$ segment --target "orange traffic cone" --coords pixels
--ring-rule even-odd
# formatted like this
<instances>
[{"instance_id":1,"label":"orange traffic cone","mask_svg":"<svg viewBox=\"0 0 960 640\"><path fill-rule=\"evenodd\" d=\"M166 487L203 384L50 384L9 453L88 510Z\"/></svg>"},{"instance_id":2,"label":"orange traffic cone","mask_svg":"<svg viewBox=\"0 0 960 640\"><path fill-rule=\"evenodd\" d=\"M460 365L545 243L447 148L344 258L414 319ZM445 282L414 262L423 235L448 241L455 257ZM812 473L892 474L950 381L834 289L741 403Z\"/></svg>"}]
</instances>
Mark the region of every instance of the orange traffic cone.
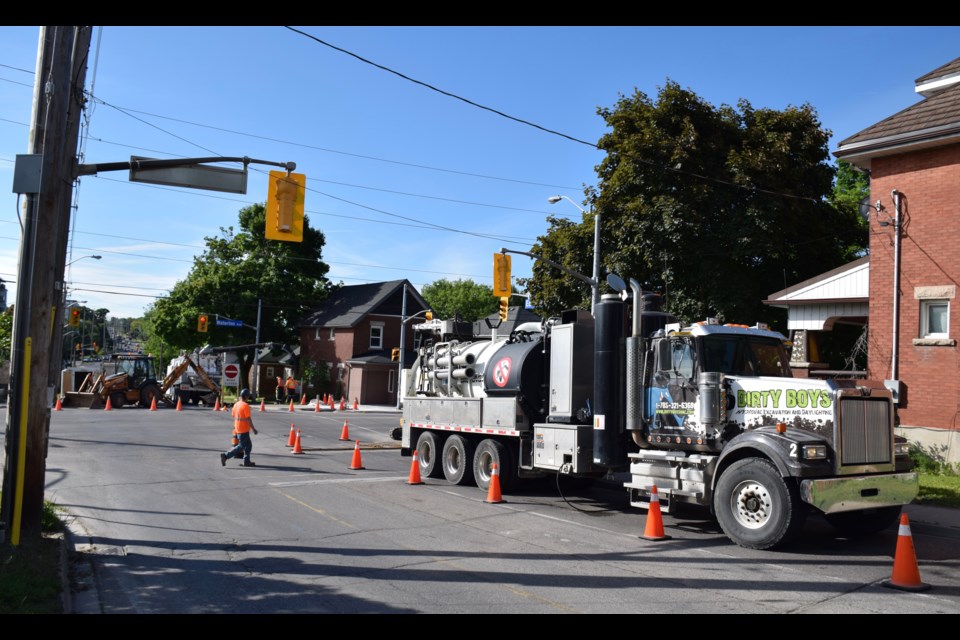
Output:
<instances>
[{"instance_id":1,"label":"orange traffic cone","mask_svg":"<svg viewBox=\"0 0 960 640\"><path fill-rule=\"evenodd\" d=\"M260 412L264 412L266 411L265 400L265 399L261 401L260 409Z\"/></svg>"},{"instance_id":2,"label":"orange traffic cone","mask_svg":"<svg viewBox=\"0 0 960 640\"><path fill-rule=\"evenodd\" d=\"M182 400L179 396L177 400L176 410L181 412L183 411L182 404Z\"/></svg>"},{"instance_id":3,"label":"orange traffic cone","mask_svg":"<svg viewBox=\"0 0 960 640\"><path fill-rule=\"evenodd\" d=\"M315 412L320 412L320 400L318 396L315 403Z\"/></svg>"},{"instance_id":4,"label":"orange traffic cone","mask_svg":"<svg viewBox=\"0 0 960 640\"><path fill-rule=\"evenodd\" d=\"M306 405L307 403L307 397L306 393L304 393L301 400L301 405Z\"/></svg>"},{"instance_id":5,"label":"orange traffic cone","mask_svg":"<svg viewBox=\"0 0 960 640\"><path fill-rule=\"evenodd\" d=\"M358 399L356 397L353 404L353 410L356 411L359 409Z\"/></svg>"},{"instance_id":6,"label":"orange traffic cone","mask_svg":"<svg viewBox=\"0 0 960 640\"><path fill-rule=\"evenodd\" d=\"M155 396L151 401L150 411L156 411L157 409L157 404Z\"/></svg>"},{"instance_id":7,"label":"orange traffic cone","mask_svg":"<svg viewBox=\"0 0 960 640\"><path fill-rule=\"evenodd\" d=\"M657 541L670 539L670 536L665 535L660 507L659 495L656 485L652 485L651 493L645 530L644 534L640 537L647 540Z\"/></svg>"},{"instance_id":8,"label":"orange traffic cone","mask_svg":"<svg viewBox=\"0 0 960 640\"><path fill-rule=\"evenodd\" d=\"M901 517L892 575L891 579L882 583L884 586L901 590L916 592L923 591L930 589L930 585L923 583L921 580L907 514L903 513Z\"/></svg>"},{"instance_id":9,"label":"orange traffic cone","mask_svg":"<svg viewBox=\"0 0 960 640\"><path fill-rule=\"evenodd\" d=\"M335 410L335 405L333 397L332 398L332 394L329 398L329 403L328 401L329 406L332 411Z\"/></svg>"},{"instance_id":10,"label":"orange traffic cone","mask_svg":"<svg viewBox=\"0 0 960 640\"><path fill-rule=\"evenodd\" d=\"M348 469L355 470L362 470L366 468L362 464L361 455L359 445L359 439L355 443L355 447L354 451L351 465Z\"/></svg>"},{"instance_id":11,"label":"orange traffic cone","mask_svg":"<svg viewBox=\"0 0 960 640\"><path fill-rule=\"evenodd\" d=\"M232 447L236 447L239 443L239 439L237 433L234 431L232 435L231 443Z\"/></svg>"},{"instance_id":12,"label":"orange traffic cone","mask_svg":"<svg viewBox=\"0 0 960 640\"><path fill-rule=\"evenodd\" d=\"M294 407L294 403L292 399L291 400L289 406L289 412L293 412L295 411Z\"/></svg>"},{"instance_id":13,"label":"orange traffic cone","mask_svg":"<svg viewBox=\"0 0 960 640\"><path fill-rule=\"evenodd\" d=\"M339 408L340 411L344 411L345 409L345 401L343 397L341 397Z\"/></svg>"},{"instance_id":14,"label":"orange traffic cone","mask_svg":"<svg viewBox=\"0 0 960 640\"><path fill-rule=\"evenodd\" d=\"M296 433L295 428L293 423L291 423L290 433L289 434L287 444L288 447L291 447L295 446L296 438Z\"/></svg>"},{"instance_id":15,"label":"orange traffic cone","mask_svg":"<svg viewBox=\"0 0 960 640\"><path fill-rule=\"evenodd\" d=\"M416 449L413 453L413 457L409 476L407 484L414 485L424 484L421 478L418 459Z\"/></svg>"},{"instance_id":16,"label":"orange traffic cone","mask_svg":"<svg viewBox=\"0 0 960 640\"><path fill-rule=\"evenodd\" d=\"M108 395L104 409L105 411L109 411L113 409L112 408L109 396Z\"/></svg>"},{"instance_id":17,"label":"orange traffic cone","mask_svg":"<svg viewBox=\"0 0 960 640\"><path fill-rule=\"evenodd\" d=\"M298 428L295 440L294 447L292 451L293 454L305 454L301 446L301 433Z\"/></svg>"},{"instance_id":18,"label":"orange traffic cone","mask_svg":"<svg viewBox=\"0 0 960 640\"><path fill-rule=\"evenodd\" d=\"M219 398L218 396L215 401L215 404L213 408L213 411L220 411L220 407Z\"/></svg>"},{"instance_id":19,"label":"orange traffic cone","mask_svg":"<svg viewBox=\"0 0 960 640\"><path fill-rule=\"evenodd\" d=\"M60 397L58 396L56 400L55 407L55 411L62 411L62 405Z\"/></svg>"},{"instance_id":20,"label":"orange traffic cone","mask_svg":"<svg viewBox=\"0 0 960 640\"><path fill-rule=\"evenodd\" d=\"M345 419L342 429L342 432L339 440L346 441L350 440L348 429L348 421Z\"/></svg>"},{"instance_id":21,"label":"orange traffic cone","mask_svg":"<svg viewBox=\"0 0 960 640\"><path fill-rule=\"evenodd\" d=\"M503 502L499 479L499 472L497 464L493 462L491 470L491 478L488 490L488 495L484 502L489 503L499 503Z\"/></svg>"}]
</instances>

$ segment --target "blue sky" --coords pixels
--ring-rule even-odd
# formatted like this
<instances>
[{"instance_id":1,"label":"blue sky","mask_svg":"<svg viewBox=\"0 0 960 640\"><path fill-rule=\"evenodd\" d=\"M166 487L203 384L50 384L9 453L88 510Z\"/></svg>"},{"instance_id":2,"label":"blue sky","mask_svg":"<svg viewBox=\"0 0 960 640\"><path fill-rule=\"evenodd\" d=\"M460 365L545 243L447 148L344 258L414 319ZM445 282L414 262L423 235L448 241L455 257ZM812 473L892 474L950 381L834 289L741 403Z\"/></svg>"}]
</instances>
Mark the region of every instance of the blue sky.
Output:
<instances>
[{"instance_id":1,"label":"blue sky","mask_svg":"<svg viewBox=\"0 0 960 640\"><path fill-rule=\"evenodd\" d=\"M312 225L324 231L331 280L350 284L406 278L419 287L442 277L492 283L492 254L504 246L524 250L546 229L546 215L581 216L569 201L548 205L547 197L561 193L582 204L582 186L596 184L594 168L603 156L594 149L504 118L417 85L284 28L272 27L105 27L95 32L86 82L94 95L84 150L86 163L122 161L134 155L163 158L220 155L295 162L308 181L306 208ZM653 97L668 77L716 105L745 99L760 109L812 103L832 136L831 145L918 101L913 80L960 55L960 27L297 27L320 39L443 90L580 139L595 142L606 130L595 111L638 89ZM121 317L141 315L145 306L186 276L206 237L236 223L239 208L266 199L266 166L251 172L246 196L130 184L124 171L81 179L67 280L73 298ZM15 155L26 152L39 28L0 26L0 185L11 185ZM15 194L3 187L0 197L0 276L8 282L8 304L15 300L19 244ZM514 256L514 276L530 275L529 259Z\"/></svg>"}]
</instances>

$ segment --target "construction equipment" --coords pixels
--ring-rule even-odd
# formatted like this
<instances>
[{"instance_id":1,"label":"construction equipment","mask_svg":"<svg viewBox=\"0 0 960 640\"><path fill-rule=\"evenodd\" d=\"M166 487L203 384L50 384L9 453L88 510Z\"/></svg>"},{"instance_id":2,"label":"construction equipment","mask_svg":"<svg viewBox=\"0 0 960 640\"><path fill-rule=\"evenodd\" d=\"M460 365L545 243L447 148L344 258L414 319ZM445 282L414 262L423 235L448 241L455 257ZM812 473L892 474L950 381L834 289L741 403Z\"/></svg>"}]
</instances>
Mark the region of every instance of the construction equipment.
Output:
<instances>
[{"instance_id":1,"label":"construction equipment","mask_svg":"<svg viewBox=\"0 0 960 640\"><path fill-rule=\"evenodd\" d=\"M416 452L422 475L489 489L495 464L504 491L523 478L551 474L622 480L633 506L649 510L656 486L659 507L666 513L678 502L710 507L729 539L746 548L776 548L801 531L805 514L816 510L841 531L852 535L879 531L895 523L901 508L917 495L918 484L905 439L894 434L895 406L891 392L878 382L792 378L784 336L761 325L724 325L712 320L685 325L661 309L659 295L644 293L633 279L628 292L621 279L611 275L607 280L620 294L605 294L592 313L576 309L544 322L521 325L508 336L462 338L451 321L431 321L414 327L423 337L417 358L403 386L402 456Z\"/></svg>"},{"instance_id":2,"label":"construction equipment","mask_svg":"<svg viewBox=\"0 0 960 640\"><path fill-rule=\"evenodd\" d=\"M210 376L208 372L211 367L205 367L188 355L184 354L172 360L168 368L168 372L161 387L164 399L168 404L175 405L178 400L185 404L213 404L220 394L220 387Z\"/></svg>"},{"instance_id":3,"label":"construction equipment","mask_svg":"<svg viewBox=\"0 0 960 640\"><path fill-rule=\"evenodd\" d=\"M157 382L153 359L140 353L126 353L124 354L113 354L109 360L102 363L100 370L87 372L84 378L75 391L66 390L63 396L63 406L86 407L93 409L102 408L109 397L113 409L132 404L137 404L148 409L154 401L162 399L161 385Z\"/></svg>"}]
</instances>

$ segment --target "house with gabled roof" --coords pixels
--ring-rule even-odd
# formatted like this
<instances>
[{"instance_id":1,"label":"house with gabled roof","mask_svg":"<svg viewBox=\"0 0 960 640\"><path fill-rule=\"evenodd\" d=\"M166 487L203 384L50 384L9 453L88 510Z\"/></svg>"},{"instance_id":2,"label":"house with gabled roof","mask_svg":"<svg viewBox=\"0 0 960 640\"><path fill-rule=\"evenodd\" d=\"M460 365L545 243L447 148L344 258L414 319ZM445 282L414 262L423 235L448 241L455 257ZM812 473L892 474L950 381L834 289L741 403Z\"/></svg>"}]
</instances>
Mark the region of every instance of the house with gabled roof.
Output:
<instances>
[{"instance_id":1,"label":"house with gabled roof","mask_svg":"<svg viewBox=\"0 0 960 640\"><path fill-rule=\"evenodd\" d=\"M300 362L302 367L311 362L324 364L330 368L330 388L310 390L316 394L332 393L336 398L345 397L350 404L355 400L362 405L379 404L395 406L397 402L398 362L392 360L392 349L401 347L401 315L408 320L430 308L413 285L405 280L344 286L331 293L324 303L311 311L298 325L300 332ZM405 361L407 367L414 362L415 337L408 324L404 335Z\"/></svg>"},{"instance_id":2,"label":"house with gabled roof","mask_svg":"<svg viewBox=\"0 0 960 640\"><path fill-rule=\"evenodd\" d=\"M915 90L924 99L841 141L834 155L869 173L871 191L869 213L870 232L868 378L881 379L898 392L901 430L908 438L925 444L948 460L960 461L960 351L956 342L960 329L960 310L956 295L960 271L960 217L951 210L960 200L960 57L916 79Z\"/></svg>"}]
</instances>

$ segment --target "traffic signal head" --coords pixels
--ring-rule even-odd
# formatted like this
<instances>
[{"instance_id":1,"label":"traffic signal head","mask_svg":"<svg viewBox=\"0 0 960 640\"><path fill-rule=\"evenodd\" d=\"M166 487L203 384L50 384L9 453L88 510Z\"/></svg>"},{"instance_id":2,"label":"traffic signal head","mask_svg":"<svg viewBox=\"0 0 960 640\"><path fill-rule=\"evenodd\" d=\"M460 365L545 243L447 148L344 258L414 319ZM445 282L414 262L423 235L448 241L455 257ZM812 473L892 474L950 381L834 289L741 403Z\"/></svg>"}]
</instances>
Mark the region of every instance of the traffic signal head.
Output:
<instances>
[{"instance_id":1,"label":"traffic signal head","mask_svg":"<svg viewBox=\"0 0 960 640\"><path fill-rule=\"evenodd\" d=\"M400 349L398 348L393 348L391 352L391 361L396 362L398 362L400 358Z\"/></svg>"},{"instance_id":2,"label":"traffic signal head","mask_svg":"<svg viewBox=\"0 0 960 640\"><path fill-rule=\"evenodd\" d=\"M270 171L269 178L266 211L265 236L267 239L294 242L303 242L304 212L304 196L306 181L305 174L299 174L280 171Z\"/></svg>"},{"instance_id":3,"label":"traffic signal head","mask_svg":"<svg viewBox=\"0 0 960 640\"><path fill-rule=\"evenodd\" d=\"M197 331L204 333L208 331L208 318L206 314L200 314L198 317Z\"/></svg>"},{"instance_id":4,"label":"traffic signal head","mask_svg":"<svg viewBox=\"0 0 960 640\"><path fill-rule=\"evenodd\" d=\"M69 324L74 327L79 326L80 322L80 310L76 308L72 308L70 312Z\"/></svg>"},{"instance_id":5,"label":"traffic signal head","mask_svg":"<svg viewBox=\"0 0 960 640\"><path fill-rule=\"evenodd\" d=\"M427 311L425 314L425 318L427 321L431 321L433 318L433 312L431 311Z\"/></svg>"},{"instance_id":6,"label":"traffic signal head","mask_svg":"<svg viewBox=\"0 0 960 640\"><path fill-rule=\"evenodd\" d=\"M500 297L499 302L499 317L501 321L506 321L508 317L509 305L509 297Z\"/></svg>"}]
</instances>

